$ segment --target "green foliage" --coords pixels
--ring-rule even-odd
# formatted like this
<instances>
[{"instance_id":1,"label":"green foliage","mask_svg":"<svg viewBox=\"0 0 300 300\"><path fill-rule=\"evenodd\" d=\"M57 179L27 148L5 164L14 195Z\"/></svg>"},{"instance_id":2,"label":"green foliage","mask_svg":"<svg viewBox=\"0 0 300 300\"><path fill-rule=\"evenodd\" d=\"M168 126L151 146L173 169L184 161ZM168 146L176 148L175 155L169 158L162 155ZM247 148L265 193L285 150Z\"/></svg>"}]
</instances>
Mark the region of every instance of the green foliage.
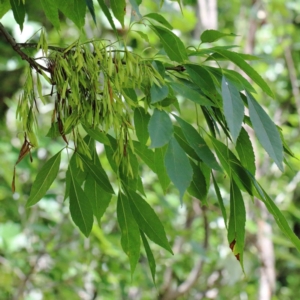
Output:
<instances>
[{"instance_id":1,"label":"green foliage","mask_svg":"<svg viewBox=\"0 0 300 300\"><path fill-rule=\"evenodd\" d=\"M265 150L283 172L283 152L284 139L273 122L253 96L255 91L251 84L237 72L218 66L219 60L232 62L248 75L266 94L272 97L273 92L257 71L245 61L257 58L230 50L233 46L200 47L190 50L172 30L171 24L160 13L152 13L142 16L138 7L141 1L130 0L139 20L131 24L129 32L142 23L157 36L163 48L155 57L144 57L130 49L126 39L118 35L111 13L125 27L125 0L111 1L109 8L103 0L98 0L98 4L116 35L117 42L95 39L77 40L65 48L48 45L46 34L41 30L39 43L27 45L42 51L46 67L40 63L40 58L34 59L23 52L24 45L14 44L4 27L0 29L14 50L28 63L27 75L17 109L17 115L24 134L24 143L19 154L18 163L37 145L39 106L36 100L37 96L46 101L42 91L40 75L51 90L49 97L53 103L52 117L47 136L52 138L61 137L66 144L65 148L73 153L68 165L65 182L65 199L69 198L71 218L87 238L92 233L94 217L100 222L112 205L115 192L118 196L116 212L121 234L121 245L129 259L132 275L141 256L140 247L142 238L153 281L155 280L156 262L147 238L173 254L162 222L150 205L143 197L145 193L141 173L140 160L156 174L163 192L167 193L171 180L179 191L181 204L186 192L206 205L212 177L217 198L228 232L228 242L234 254L243 266L246 213L242 191L263 201L281 229L299 250L300 242L291 230L284 217L268 195L255 180L255 156L245 125L252 127ZM96 24L96 11L92 1L52 1L41 0L41 4L46 16L57 31L61 28L58 12L71 20L83 32L87 8ZM44 164L33 183L27 206L34 205L43 198L59 173L61 150ZM226 210L216 178L212 172L225 172L230 180L230 214L228 223ZM26 11L22 1L9 1L15 20L22 30ZM211 43L227 36L235 36L208 29L200 35L202 43ZM196 124L185 118L180 109L184 100L195 108ZM8 11L9 5L6 0L0 11L0 17ZM100 157L95 141L103 145L105 152ZM107 160L112 170L104 167L103 160ZM200 114L207 123L199 123ZM249 118L245 113L245 107L249 108ZM190 56L197 58L191 63ZM218 62L212 67L211 61Z\"/></svg>"}]
</instances>

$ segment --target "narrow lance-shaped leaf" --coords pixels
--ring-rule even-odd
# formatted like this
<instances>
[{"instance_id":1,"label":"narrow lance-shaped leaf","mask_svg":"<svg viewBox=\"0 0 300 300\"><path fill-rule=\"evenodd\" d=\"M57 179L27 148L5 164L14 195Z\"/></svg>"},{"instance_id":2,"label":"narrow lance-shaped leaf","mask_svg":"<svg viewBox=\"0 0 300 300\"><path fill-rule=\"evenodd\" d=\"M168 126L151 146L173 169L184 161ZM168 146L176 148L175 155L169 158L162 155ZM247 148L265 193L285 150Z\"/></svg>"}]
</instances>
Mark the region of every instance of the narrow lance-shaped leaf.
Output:
<instances>
[{"instance_id":1,"label":"narrow lance-shaped leaf","mask_svg":"<svg viewBox=\"0 0 300 300\"><path fill-rule=\"evenodd\" d=\"M118 34L113 20L110 12L107 6L104 1L105 0L97 0L103 12L110 24L116 34Z\"/></svg>"},{"instance_id":2,"label":"narrow lance-shaped leaf","mask_svg":"<svg viewBox=\"0 0 300 300\"><path fill-rule=\"evenodd\" d=\"M269 155L275 162L280 170L283 171L283 148L281 139L278 130L273 122L263 109L257 102L251 94L247 93L247 97L250 117L252 124L254 130L258 139L266 151Z\"/></svg>"},{"instance_id":3,"label":"narrow lance-shaped leaf","mask_svg":"<svg viewBox=\"0 0 300 300\"><path fill-rule=\"evenodd\" d=\"M154 242L173 254L172 250L167 239L164 228L161 222L154 211L151 207L143 198L133 191L129 190L128 192L129 196L131 210L134 217L138 225L143 232Z\"/></svg>"},{"instance_id":4,"label":"narrow lance-shaped leaf","mask_svg":"<svg viewBox=\"0 0 300 300\"><path fill-rule=\"evenodd\" d=\"M121 23L122 27L124 27L124 18L126 10L126 5L125 0L110 0L111 8L113 12L113 13L117 20Z\"/></svg>"},{"instance_id":5,"label":"narrow lance-shaped leaf","mask_svg":"<svg viewBox=\"0 0 300 300\"><path fill-rule=\"evenodd\" d=\"M215 158L214 154L212 152L209 148L204 140L193 126L189 124L177 116L175 116L177 121L182 129L182 130L187 141L197 154L201 160L213 169L218 170L220 171L221 169Z\"/></svg>"},{"instance_id":6,"label":"narrow lance-shaped leaf","mask_svg":"<svg viewBox=\"0 0 300 300\"><path fill-rule=\"evenodd\" d=\"M56 5L54 4L52 0L41 0L41 3L46 16L53 25L57 31L58 30L60 29L60 22L58 13L58 9ZM90 0L86 0L88 1Z\"/></svg>"},{"instance_id":7,"label":"narrow lance-shaped leaf","mask_svg":"<svg viewBox=\"0 0 300 300\"><path fill-rule=\"evenodd\" d=\"M182 204L182 199L184 194L186 190L189 186L192 180L193 171L188 158L174 137L172 137L169 143L167 151L165 155L165 162L166 170L171 180L180 192L180 200Z\"/></svg>"},{"instance_id":8,"label":"narrow lance-shaped leaf","mask_svg":"<svg viewBox=\"0 0 300 300\"><path fill-rule=\"evenodd\" d=\"M148 126L148 130L150 135L151 141L150 149L151 148L158 148L163 146L168 143L173 133L173 128L171 120L169 116L165 111L160 111L162 110L155 109L153 114L150 119Z\"/></svg>"},{"instance_id":9,"label":"narrow lance-shaped leaf","mask_svg":"<svg viewBox=\"0 0 300 300\"><path fill-rule=\"evenodd\" d=\"M12 9L15 20L20 27L21 31L23 30L23 25L25 18L25 6L23 2L24 1L16 0L10 0L11 9Z\"/></svg>"},{"instance_id":10,"label":"narrow lance-shaped leaf","mask_svg":"<svg viewBox=\"0 0 300 300\"><path fill-rule=\"evenodd\" d=\"M139 141L143 144L146 144L149 137L148 128L148 124L150 119L150 115L146 112L144 108L140 107L137 107L134 111L134 121L136 133L137 136Z\"/></svg>"},{"instance_id":11,"label":"narrow lance-shaped leaf","mask_svg":"<svg viewBox=\"0 0 300 300\"><path fill-rule=\"evenodd\" d=\"M92 16L94 23L96 24L95 10L94 9L93 0L85 0L86 2L86 4Z\"/></svg>"},{"instance_id":12,"label":"narrow lance-shaped leaf","mask_svg":"<svg viewBox=\"0 0 300 300\"><path fill-rule=\"evenodd\" d=\"M211 43L218 40L223 37L228 36L236 36L235 34L231 33L229 34L220 32L216 30L206 30L201 34L200 38L203 44L204 43Z\"/></svg>"},{"instance_id":13,"label":"narrow lance-shaped leaf","mask_svg":"<svg viewBox=\"0 0 300 300\"><path fill-rule=\"evenodd\" d=\"M239 135L241 129L244 116L244 104L239 92L235 86L230 80L223 76L222 79L222 89L223 107L225 118L231 134L235 143Z\"/></svg>"},{"instance_id":14,"label":"narrow lance-shaped leaf","mask_svg":"<svg viewBox=\"0 0 300 300\"><path fill-rule=\"evenodd\" d=\"M8 12L11 7L10 2L10 0L2 0L0 7L0 19Z\"/></svg>"},{"instance_id":15,"label":"narrow lance-shaped leaf","mask_svg":"<svg viewBox=\"0 0 300 300\"><path fill-rule=\"evenodd\" d=\"M131 270L131 275L134 271L140 256L140 236L139 227L136 222L132 214L128 198L123 194L119 193L117 205L117 215L118 221L121 231L121 244L124 251L128 257L130 262Z\"/></svg>"},{"instance_id":16,"label":"narrow lance-shaped leaf","mask_svg":"<svg viewBox=\"0 0 300 300\"><path fill-rule=\"evenodd\" d=\"M148 242L146 237L144 233L141 230L140 232L147 257L149 266L151 273L154 284L155 282L156 265L154 257Z\"/></svg>"},{"instance_id":17,"label":"narrow lance-shaped leaf","mask_svg":"<svg viewBox=\"0 0 300 300\"><path fill-rule=\"evenodd\" d=\"M228 241L233 252L237 259L240 263L243 269L243 256L244 248L245 232L246 214L244 202L240 190L233 180L231 181L230 196L230 215L228 227Z\"/></svg>"},{"instance_id":18,"label":"narrow lance-shaped leaf","mask_svg":"<svg viewBox=\"0 0 300 300\"><path fill-rule=\"evenodd\" d=\"M91 231L93 223L93 210L88 198L84 192L74 176L73 170L71 166L70 171L71 180L69 196L70 206L70 210L71 216L74 222L79 228L82 233L87 237L88 237Z\"/></svg>"},{"instance_id":19,"label":"narrow lance-shaped leaf","mask_svg":"<svg viewBox=\"0 0 300 300\"><path fill-rule=\"evenodd\" d=\"M181 63L187 60L187 55L185 47L182 41L171 31L164 27L151 25L151 29L157 34L167 54L171 60Z\"/></svg>"},{"instance_id":20,"label":"narrow lance-shaped leaf","mask_svg":"<svg viewBox=\"0 0 300 300\"><path fill-rule=\"evenodd\" d=\"M167 173L165 165L165 154L167 149L167 145L165 146L160 148L156 148L154 154L155 171L154 171L157 175L160 183L162 187L164 193L166 193L168 187L170 183L170 179Z\"/></svg>"},{"instance_id":21,"label":"narrow lance-shaped leaf","mask_svg":"<svg viewBox=\"0 0 300 300\"><path fill-rule=\"evenodd\" d=\"M219 204L219 205L221 209L222 214L226 228L227 228L227 215L223 200L222 196L221 195L220 190L214 177L213 172L212 173L213 182L215 190Z\"/></svg>"},{"instance_id":22,"label":"narrow lance-shaped leaf","mask_svg":"<svg viewBox=\"0 0 300 300\"><path fill-rule=\"evenodd\" d=\"M29 198L26 205L28 207L33 205L37 203L45 194L52 184L54 180L57 176L59 169L61 157L61 151L60 151L46 162L38 173L34 182L32 186Z\"/></svg>"},{"instance_id":23,"label":"narrow lance-shaped leaf","mask_svg":"<svg viewBox=\"0 0 300 300\"><path fill-rule=\"evenodd\" d=\"M150 13L143 16L145 18L149 18L154 20L160 23L166 27L171 30L173 29L172 25L160 14L156 13Z\"/></svg>"},{"instance_id":24,"label":"narrow lance-shaped leaf","mask_svg":"<svg viewBox=\"0 0 300 300\"><path fill-rule=\"evenodd\" d=\"M141 19L142 17L142 16L139 10L139 5L141 4L142 0L129 0L130 3L134 10Z\"/></svg>"}]
</instances>

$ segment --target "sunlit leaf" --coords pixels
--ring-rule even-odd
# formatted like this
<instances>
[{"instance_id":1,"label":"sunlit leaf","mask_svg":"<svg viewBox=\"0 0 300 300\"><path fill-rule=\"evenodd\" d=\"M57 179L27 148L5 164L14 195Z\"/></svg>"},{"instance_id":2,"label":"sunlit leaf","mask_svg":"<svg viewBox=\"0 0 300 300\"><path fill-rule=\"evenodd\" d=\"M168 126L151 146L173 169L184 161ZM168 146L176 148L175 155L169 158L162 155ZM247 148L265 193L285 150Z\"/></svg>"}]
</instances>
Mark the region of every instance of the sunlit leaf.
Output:
<instances>
[{"instance_id":1,"label":"sunlit leaf","mask_svg":"<svg viewBox=\"0 0 300 300\"><path fill-rule=\"evenodd\" d=\"M203 44L204 43L211 43L216 41L226 36L230 36L233 37L238 35L231 33L229 34L220 32L216 30L206 30L201 34L200 38Z\"/></svg>"}]
</instances>

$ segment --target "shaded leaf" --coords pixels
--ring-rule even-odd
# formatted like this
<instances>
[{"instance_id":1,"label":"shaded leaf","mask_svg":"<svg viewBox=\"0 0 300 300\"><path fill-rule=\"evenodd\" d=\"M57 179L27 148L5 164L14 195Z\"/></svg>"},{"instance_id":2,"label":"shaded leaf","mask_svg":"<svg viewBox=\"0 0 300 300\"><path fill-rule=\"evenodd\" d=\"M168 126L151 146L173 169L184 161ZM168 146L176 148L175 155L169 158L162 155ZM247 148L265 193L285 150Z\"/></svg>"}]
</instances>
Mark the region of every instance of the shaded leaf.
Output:
<instances>
[{"instance_id":1,"label":"shaded leaf","mask_svg":"<svg viewBox=\"0 0 300 300\"><path fill-rule=\"evenodd\" d=\"M151 13L144 15L144 18L149 18L154 20L160 23L166 27L171 30L173 29L172 25L160 14L156 13Z\"/></svg>"},{"instance_id":2,"label":"shaded leaf","mask_svg":"<svg viewBox=\"0 0 300 300\"><path fill-rule=\"evenodd\" d=\"M180 63L185 61L183 60L187 60L187 56L185 47L181 40L171 31L165 28L164 27L151 25L151 29L157 34L165 50L165 51L171 60L179 62Z\"/></svg>"},{"instance_id":3,"label":"shaded leaf","mask_svg":"<svg viewBox=\"0 0 300 300\"><path fill-rule=\"evenodd\" d=\"M145 111L145 109L141 107L137 107L134 111L134 122L135 126L136 134L139 140L142 144L146 144L148 139L149 139L148 126L148 122L149 124L150 117L149 113Z\"/></svg>"},{"instance_id":4,"label":"shaded leaf","mask_svg":"<svg viewBox=\"0 0 300 300\"><path fill-rule=\"evenodd\" d=\"M101 131L97 128L88 128L87 126L83 125L82 125L84 129L90 137L91 137L95 140L105 145L110 145L110 143L109 139L106 134L102 131Z\"/></svg>"},{"instance_id":5,"label":"shaded leaf","mask_svg":"<svg viewBox=\"0 0 300 300\"><path fill-rule=\"evenodd\" d=\"M128 257L130 262L131 270L131 274L133 274L140 256L140 234L139 227L136 222L134 217L133 217L128 198L123 194L119 193L118 197L117 208L117 215L118 221L121 231L121 244L123 249L125 253Z\"/></svg>"},{"instance_id":6,"label":"shaded leaf","mask_svg":"<svg viewBox=\"0 0 300 300\"><path fill-rule=\"evenodd\" d=\"M139 10L139 5L141 4L142 0L129 0L129 1L132 6L134 10L141 19L142 17L142 16Z\"/></svg>"},{"instance_id":7,"label":"shaded leaf","mask_svg":"<svg viewBox=\"0 0 300 300\"><path fill-rule=\"evenodd\" d=\"M117 31L113 20L110 12L107 6L104 1L105 0L97 0L103 12L110 24L116 35L117 33Z\"/></svg>"},{"instance_id":8,"label":"shaded leaf","mask_svg":"<svg viewBox=\"0 0 300 300\"><path fill-rule=\"evenodd\" d=\"M154 156L154 152L151 150L146 146L136 141L133 141L134 148L135 152L147 165L153 172L156 172L156 169Z\"/></svg>"},{"instance_id":9,"label":"shaded leaf","mask_svg":"<svg viewBox=\"0 0 300 300\"><path fill-rule=\"evenodd\" d=\"M251 94L247 93L247 97L249 110L249 113L253 128L259 141L269 155L275 162L280 170L283 172L283 148L281 140L280 135L274 123L273 122L260 105L256 101Z\"/></svg>"},{"instance_id":10,"label":"shaded leaf","mask_svg":"<svg viewBox=\"0 0 300 300\"><path fill-rule=\"evenodd\" d=\"M192 180L193 170L187 157L185 153L177 142L173 136L169 143L165 156L165 164L167 173L169 177L174 184L180 192L180 199L182 204L182 199L184 194L186 190L189 186Z\"/></svg>"},{"instance_id":11,"label":"shaded leaf","mask_svg":"<svg viewBox=\"0 0 300 300\"><path fill-rule=\"evenodd\" d=\"M164 228L161 222L152 208L141 196L134 192L129 190L128 192L129 194L130 205L132 213L140 229L155 243L159 245L168 251L173 254L172 250L168 241L166 235Z\"/></svg>"},{"instance_id":12,"label":"shaded leaf","mask_svg":"<svg viewBox=\"0 0 300 300\"><path fill-rule=\"evenodd\" d=\"M154 153L155 171L156 175L157 173L158 178L164 192L165 193L170 183L170 179L167 173L165 165L165 154L167 149L167 145L165 146L160 148L156 148Z\"/></svg>"},{"instance_id":13,"label":"shaded leaf","mask_svg":"<svg viewBox=\"0 0 300 300\"><path fill-rule=\"evenodd\" d=\"M25 6L23 2L24 1L16 0L10 0L11 9L12 9L14 17L15 20L20 27L21 32L23 29L23 25L25 18ZM2 4L1 5L2 7Z\"/></svg>"},{"instance_id":14,"label":"shaded leaf","mask_svg":"<svg viewBox=\"0 0 300 300\"><path fill-rule=\"evenodd\" d=\"M175 116L177 121L182 129L184 135L186 139L190 145L194 150L201 160L213 169L217 170L221 170L221 169L215 158L214 154L211 151L204 140L193 126L189 124L177 116Z\"/></svg>"},{"instance_id":15,"label":"shaded leaf","mask_svg":"<svg viewBox=\"0 0 300 300\"><path fill-rule=\"evenodd\" d=\"M86 4L90 12L94 22L96 24L95 10L94 9L93 0L85 0L86 2Z\"/></svg>"},{"instance_id":16,"label":"shaded leaf","mask_svg":"<svg viewBox=\"0 0 300 300\"><path fill-rule=\"evenodd\" d=\"M57 176L59 169L61 157L61 151L60 151L46 162L38 173L34 182L31 189L29 198L27 202L26 207L32 206L33 205L37 203L45 194L52 184L54 180Z\"/></svg>"},{"instance_id":17,"label":"shaded leaf","mask_svg":"<svg viewBox=\"0 0 300 300\"><path fill-rule=\"evenodd\" d=\"M168 143L173 133L173 128L171 120L169 116L165 111L161 110L155 109L153 114L150 119L148 126L148 130L150 135L151 141L150 149L151 148L156 148L161 147Z\"/></svg>"},{"instance_id":18,"label":"shaded leaf","mask_svg":"<svg viewBox=\"0 0 300 300\"><path fill-rule=\"evenodd\" d=\"M166 85L162 85L161 87L153 83L150 89L151 103L155 103L159 102L163 100L168 96L169 90L168 86Z\"/></svg>"},{"instance_id":19,"label":"shaded leaf","mask_svg":"<svg viewBox=\"0 0 300 300\"><path fill-rule=\"evenodd\" d=\"M203 44L204 43L211 43L220 39L226 36L231 36L233 37L238 35L232 33L228 34L220 32L216 30L206 30L201 34L200 38Z\"/></svg>"},{"instance_id":20,"label":"shaded leaf","mask_svg":"<svg viewBox=\"0 0 300 300\"><path fill-rule=\"evenodd\" d=\"M222 196L221 195L220 190L214 177L213 172L212 173L213 182L215 190L219 204L219 205L221 209L222 214L226 228L227 228L227 215L223 200Z\"/></svg>"},{"instance_id":21,"label":"shaded leaf","mask_svg":"<svg viewBox=\"0 0 300 300\"><path fill-rule=\"evenodd\" d=\"M58 13L58 9L56 5L54 4L52 0L41 0L41 4L46 16L53 25L57 31L58 30L60 29L60 22ZM87 1L89 0L85 0Z\"/></svg>"},{"instance_id":22,"label":"shaded leaf","mask_svg":"<svg viewBox=\"0 0 300 300\"><path fill-rule=\"evenodd\" d=\"M235 143L239 135L241 129L244 116L244 104L239 92L231 81L224 76L223 75L222 82L222 91L223 103L223 107L225 118L231 134Z\"/></svg>"}]
</instances>

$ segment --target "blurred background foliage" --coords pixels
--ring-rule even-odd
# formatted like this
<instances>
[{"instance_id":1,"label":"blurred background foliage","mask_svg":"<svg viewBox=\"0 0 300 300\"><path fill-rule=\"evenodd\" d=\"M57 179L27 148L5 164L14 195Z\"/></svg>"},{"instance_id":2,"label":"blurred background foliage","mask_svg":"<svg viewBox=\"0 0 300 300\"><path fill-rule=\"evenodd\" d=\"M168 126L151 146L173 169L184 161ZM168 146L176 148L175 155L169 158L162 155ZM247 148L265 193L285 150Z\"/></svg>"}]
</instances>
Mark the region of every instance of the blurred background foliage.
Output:
<instances>
[{"instance_id":1,"label":"blurred background foliage","mask_svg":"<svg viewBox=\"0 0 300 300\"><path fill-rule=\"evenodd\" d=\"M100 224L94 225L90 238L86 240L73 225L68 212L68 203L63 201L63 189L68 154L64 152L59 176L43 200L33 207L25 209L31 186L37 172L46 160L57 152L64 144L60 138L55 140L45 137L51 120L49 113L53 104L40 105L39 128L39 148L32 153L33 163L27 157L17 167L17 186L15 195L11 191L11 183L14 165L18 157L21 144L18 123L15 119L15 110L24 80L23 68L25 64L13 51L0 34L0 61L0 162L0 299L24 299L28 300L51 299L212 299L258 299L262 300L275 299L285 300L297 299L299 291L300 256L279 231L275 223L262 206L254 200L247 199L247 227L245 258L245 276L232 253L227 242L225 227L213 188L209 193L206 206L186 195L184 205L180 207L178 192L170 185L168 193L164 195L153 173L145 166L141 166L148 201L157 212L162 221L175 252L174 257L151 243L157 263L156 287L152 281L145 254L141 256L137 270L131 279L128 261L120 246L120 234L115 215L116 199L112 199L109 207ZM282 133L296 157L300 158L299 118L300 114L300 2L296 0L249 0L243 1L185 0L182 14L176 1L166 1L160 10L160 1L143 0L141 14L159 10L173 26L186 45L199 45L199 34L205 29L215 28L228 33L236 33L238 37L220 40L219 45L237 44L237 51L258 55L260 60L252 62L253 67L268 81L277 98L271 99L262 94L257 98L274 120L282 129ZM79 32L69 20L62 20L61 33L54 30L44 17L38 1L25 1L31 13L21 34L11 14L7 14L1 21L11 32L18 42L36 41L39 35L38 30L43 26L47 29L49 44L64 46L71 43L77 38L104 38L114 41L114 35L101 12L97 10L97 26L90 18L86 17L85 34ZM300 161L295 159L289 160L285 173L281 174L259 145L255 145L258 171L261 183L279 206L296 233L300 238ZM132 29L144 32L147 38L135 32L126 33L131 16L127 10L127 28L118 30L126 38L128 46L144 55L154 55L159 48L157 37L143 25L137 25ZM182 99L181 106L184 117L192 122L195 118L194 107ZM172 292L186 283L194 275L194 283L183 296L172 296ZM229 201L228 178L219 177L217 182L223 182L222 194L226 205ZM45 86L45 94L50 93Z\"/></svg>"}]
</instances>

